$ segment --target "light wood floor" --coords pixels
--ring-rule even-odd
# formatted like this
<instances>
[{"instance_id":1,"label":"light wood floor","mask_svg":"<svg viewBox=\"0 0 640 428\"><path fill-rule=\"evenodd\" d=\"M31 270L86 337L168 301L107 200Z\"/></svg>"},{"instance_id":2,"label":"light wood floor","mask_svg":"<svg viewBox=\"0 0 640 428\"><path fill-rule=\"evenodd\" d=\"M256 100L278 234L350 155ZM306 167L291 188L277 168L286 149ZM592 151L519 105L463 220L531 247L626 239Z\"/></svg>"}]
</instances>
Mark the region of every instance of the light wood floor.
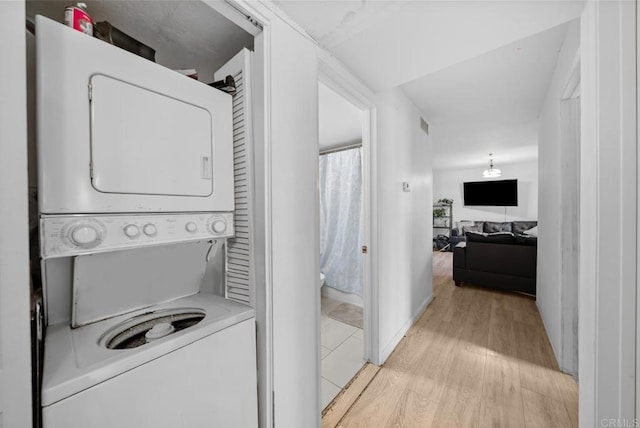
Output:
<instances>
[{"instance_id":1,"label":"light wood floor","mask_svg":"<svg viewBox=\"0 0 640 428\"><path fill-rule=\"evenodd\" d=\"M452 253L434 253L434 300L357 399L350 398L349 408L344 416L330 426L347 427L526 427L578 427L578 389L575 380L559 371L533 298L513 293L506 293L465 285L459 288L454 286L451 275ZM341 395L333 405L340 406ZM323 427L329 426L328 421L323 419Z\"/></svg>"}]
</instances>

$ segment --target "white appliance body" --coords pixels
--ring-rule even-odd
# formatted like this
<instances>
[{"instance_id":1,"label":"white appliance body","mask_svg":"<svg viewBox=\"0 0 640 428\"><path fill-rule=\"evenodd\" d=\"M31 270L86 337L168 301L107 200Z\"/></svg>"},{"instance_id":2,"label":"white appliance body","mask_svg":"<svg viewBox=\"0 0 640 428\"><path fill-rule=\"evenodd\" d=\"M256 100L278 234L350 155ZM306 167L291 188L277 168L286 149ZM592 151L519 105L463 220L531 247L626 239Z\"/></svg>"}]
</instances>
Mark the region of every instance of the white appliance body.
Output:
<instances>
[{"instance_id":1,"label":"white appliance body","mask_svg":"<svg viewBox=\"0 0 640 428\"><path fill-rule=\"evenodd\" d=\"M171 70L43 17L37 16L38 157L39 210L43 214L167 212L230 212L234 210L232 124L231 96Z\"/></svg>"},{"instance_id":2,"label":"white appliance body","mask_svg":"<svg viewBox=\"0 0 640 428\"><path fill-rule=\"evenodd\" d=\"M172 427L188 428L208 426L257 428L257 389L254 309L202 291L208 263L228 237L234 236L234 171L231 96L147 60L38 15L37 26L38 187L41 253L47 324L42 385L43 428ZM136 345L113 349L112 342L124 339Z\"/></svg>"},{"instance_id":3,"label":"white appliance body","mask_svg":"<svg viewBox=\"0 0 640 428\"><path fill-rule=\"evenodd\" d=\"M43 215L40 219L40 231L41 255L43 259L63 257L84 254L90 254L174 243L226 238L234 236L235 231L232 213L173 213L171 214L116 215Z\"/></svg>"},{"instance_id":4,"label":"white appliance body","mask_svg":"<svg viewBox=\"0 0 640 428\"><path fill-rule=\"evenodd\" d=\"M45 428L138 428L142 427L167 428L189 428L211 426L257 428L256 372L255 367L255 326L253 309L217 296L209 295L196 295L154 307L155 311L177 308L197 309L207 314L201 322L187 329L137 348L122 350L107 349L101 344L100 337L117 325L137 314L124 315L76 329L63 325L51 326L46 339L46 355L42 397L43 401L43 424Z\"/></svg>"}]
</instances>

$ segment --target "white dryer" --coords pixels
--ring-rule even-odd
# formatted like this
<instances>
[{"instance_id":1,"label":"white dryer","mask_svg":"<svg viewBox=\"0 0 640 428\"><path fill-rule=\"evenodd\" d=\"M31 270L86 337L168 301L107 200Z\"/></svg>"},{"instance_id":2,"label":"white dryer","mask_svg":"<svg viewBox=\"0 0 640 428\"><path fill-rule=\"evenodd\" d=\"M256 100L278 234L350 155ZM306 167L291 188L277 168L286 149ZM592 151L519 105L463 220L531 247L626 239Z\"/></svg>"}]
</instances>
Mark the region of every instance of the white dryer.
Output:
<instances>
[{"instance_id":1,"label":"white dryer","mask_svg":"<svg viewBox=\"0 0 640 428\"><path fill-rule=\"evenodd\" d=\"M37 141L39 206L41 214L168 212L230 212L234 210L232 124L231 96L171 70L41 16L36 16L38 137Z\"/></svg>"}]
</instances>

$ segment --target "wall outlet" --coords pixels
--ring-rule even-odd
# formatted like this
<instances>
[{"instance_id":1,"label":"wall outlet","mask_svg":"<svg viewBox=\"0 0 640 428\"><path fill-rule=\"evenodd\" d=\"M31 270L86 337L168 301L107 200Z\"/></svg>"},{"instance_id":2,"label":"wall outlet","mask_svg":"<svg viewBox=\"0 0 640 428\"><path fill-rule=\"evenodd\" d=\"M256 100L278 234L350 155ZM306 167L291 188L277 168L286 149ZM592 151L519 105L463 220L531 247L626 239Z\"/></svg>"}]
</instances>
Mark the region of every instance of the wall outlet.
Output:
<instances>
[{"instance_id":1,"label":"wall outlet","mask_svg":"<svg viewBox=\"0 0 640 428\"><path fill-rule=\"evenodd\" d=\"M403 181L402 186L404 192L408 192L412 191L410 189L410 184L408 182L404 182Z\"/></svg>"}]
</instances>

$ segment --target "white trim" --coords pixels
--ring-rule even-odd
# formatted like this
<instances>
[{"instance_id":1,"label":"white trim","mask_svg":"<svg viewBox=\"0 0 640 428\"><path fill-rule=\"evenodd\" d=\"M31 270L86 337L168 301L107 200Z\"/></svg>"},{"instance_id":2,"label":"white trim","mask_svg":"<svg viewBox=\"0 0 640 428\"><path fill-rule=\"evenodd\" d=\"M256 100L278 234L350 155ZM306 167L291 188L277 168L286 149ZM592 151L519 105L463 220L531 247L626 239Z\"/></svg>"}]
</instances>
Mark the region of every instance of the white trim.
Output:
<instances>
[{"instance_id":1,"label":"white trim","mask_svg":"<svg viewBox=\"0 0 640 428\"><path fill-rule=\"evenodd\" d=\"M373 272L377 270L377 223L373 223L377 218L376 212L377 206L373 204L376 199L377 186L375 184L377 180L374 158L376 150L375 128L376 124L374 94L360 82L336 59L330 55L322 48L318 47L319 75L319 80L363 111L362 138L362 164L363 184L362 188L363 206L363 245L367 245L369 257L363 257L363 272L364 330L365 345L364 358L376 364L380 362L379 356L380 352L378 340L379 332L379 318L377 294L378 290L377 275Z\"/></svg>"},{"instance_id":2,"label":"white trim","mask_svg":"<svg viewBox=\"0 0 640 428\"><path fill-rule=\"evenodd\" d=\"M580 270L579 369L580 421L582 426L604 426L601 422L610 419L632 424L636 415L636 362L637 208L637 184L636 37L635 2L601 0L586 3L581 24L581 97L582 107L580 201Z\"/></svg>"},{"instance_id":3,"label":"white trim","mask_svg":"<svg viewBox=\"0 0 640 428\"><path fill-rule=\"evenodd\" d=\"M394 336L390 342L381 350L381 361L386 361L391 354L414 323L417 321L433 300L433 295L430 295L419 307L413 315L400 329Z\"/></svg>"},{"instance_id":4,"label":"white trim","mask_svg":"<svg viewBox=\"0 0 640 428\"><path fill-rule=\"evenodd\" d=\"M379 218L379 176L377 170L378 161L377 150L378 139L377 134L377 109L373 108L365 119L365 127L370 130L369 138L371 143L369 148L365 150L364 154L369 160L370 173L369 190L371 210L369 212L370 217L369 221L371 230L369 251L370 255L370 280L369 295L365 296L371 308L369 318L364 317L366 325L370 326L369 331L364 334L368 339L365 343L366 351L372 363L379 365L385 360L381 358L380 343L380 318L379 283L380 273L379 269L380 263L380 253L378 245L380 241Z\"/></svg>"},{"instance_id":5,"label":"white trim","mask_svg":"<svg viewBox=\"0 0 640 428\"><path fill-rule=\"evenodd\" d=\"M30 318L29 273L29 231L28 227L27 126L25 3L21 1L0 2L0 16L4 17L0 31L0 51L7 66L0 70L0 177L0 263L0 425L6 427L30 427L32 423Z\"/></svg>"},{"instance_id":6,"label":"white trim","mask_svg":"<svg viewBox=\"0 0 640 428\"><path fill-rule=\"evenodd\" d=\"M640 135L640 84L639 80L640 66L640 6L636 0L636 146ZM638 418L640 414L640 343L640 293L637 293L636 298L636 364L635 369L636 375L635 384L635 417ZM639 220L637 216L636 221L637 232L636 237L636 266L640 266L640 227ZM637 192L636 196L637 200L636 210L638 215L640 215L640 173L637 176ZM640 171L640 149L636 158L636 169ZM638 278L636 275L636 290L638 290Z\"/></svg>"}]
</instances>

